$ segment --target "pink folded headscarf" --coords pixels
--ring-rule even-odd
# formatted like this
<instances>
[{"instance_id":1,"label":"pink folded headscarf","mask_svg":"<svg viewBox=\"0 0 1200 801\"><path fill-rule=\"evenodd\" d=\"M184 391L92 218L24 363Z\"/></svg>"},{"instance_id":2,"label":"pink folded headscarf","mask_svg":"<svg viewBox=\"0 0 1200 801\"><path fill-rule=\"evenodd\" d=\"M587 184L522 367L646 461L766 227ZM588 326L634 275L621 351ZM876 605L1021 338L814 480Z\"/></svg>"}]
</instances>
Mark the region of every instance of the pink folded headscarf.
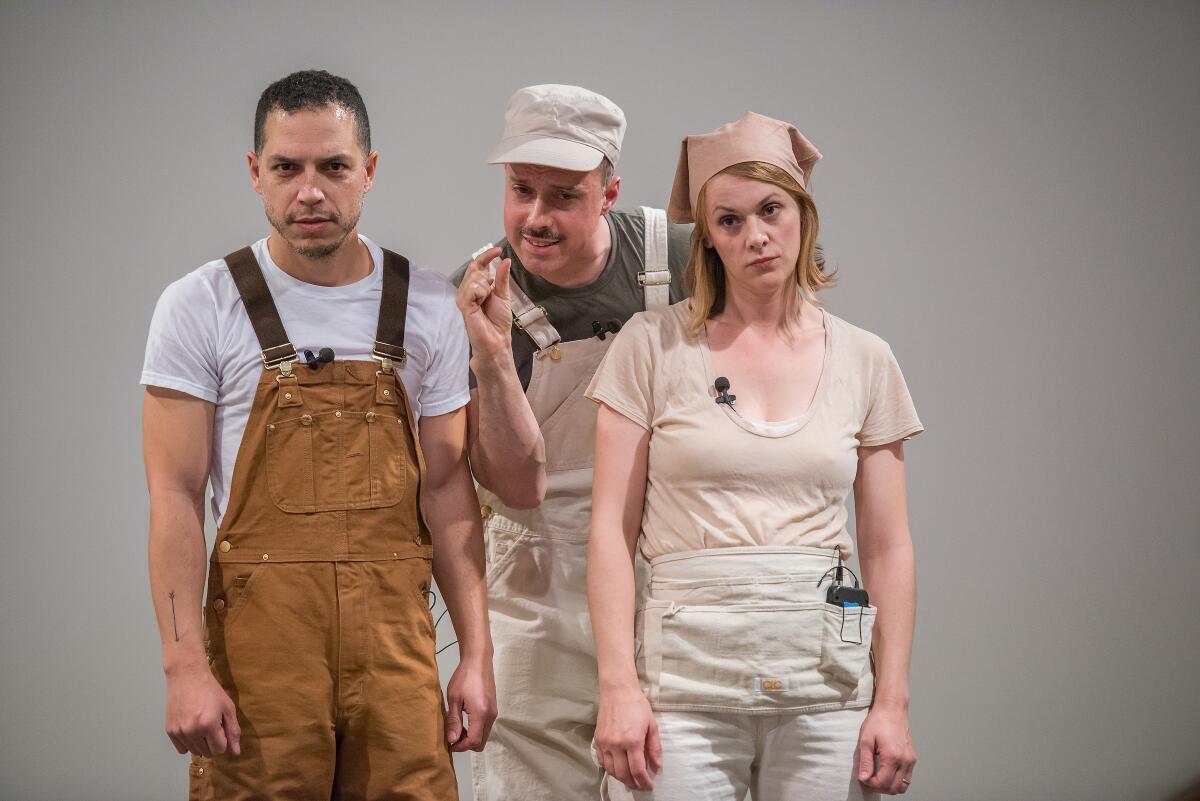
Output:
<instances>
[{"instance_id":1,"label":"pink folded headscarf","mask_svg":"<svg viewBox=\"0 0 1200 801\"><path fill-rule=\"evenodd\" d=\"M749 111L735 122L726 124L708 134L684 137L667 212L669 220L678 223L694 222L698 195L704 184L713 176L731 165L751 161L766 162L784 169L807 191L809 187L812 169L821 156L818 150L791 124Z\"/></svg>"}]
</instances>

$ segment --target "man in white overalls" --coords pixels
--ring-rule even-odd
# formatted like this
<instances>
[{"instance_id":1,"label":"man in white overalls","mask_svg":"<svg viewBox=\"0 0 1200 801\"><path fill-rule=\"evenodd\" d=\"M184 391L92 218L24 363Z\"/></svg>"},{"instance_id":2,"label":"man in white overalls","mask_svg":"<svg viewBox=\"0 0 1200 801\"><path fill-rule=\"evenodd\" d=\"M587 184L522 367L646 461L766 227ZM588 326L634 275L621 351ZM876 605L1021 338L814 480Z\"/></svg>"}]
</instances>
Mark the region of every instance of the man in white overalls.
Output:
<instances>
[{"instance_id":1,"label":"man in white overalls","mask_svg":"<svg viewBox=\"0 0 1200 801\"><path fill-rule=\"evenodd\" d=\"M615 333L636 312L684 298L682 268L687 258L692 226L668 224L662 209L614 210L621 182L614 173L626 124L622 111L605 97L577 86L545 85L519 89L508 102L503 138L488 160L505 166L504 241L477 254L454 278L471 345L472 390L468 410L471 463L479 489L487 541L488 585L499 715L486 750L474 758L474 784L476 801L571 801L598 797L601 774L591 755L598 695L597 673L586 599L586 546L590 528L592 469L597 408L583 394Z\"/></svg>"}]
</instances>

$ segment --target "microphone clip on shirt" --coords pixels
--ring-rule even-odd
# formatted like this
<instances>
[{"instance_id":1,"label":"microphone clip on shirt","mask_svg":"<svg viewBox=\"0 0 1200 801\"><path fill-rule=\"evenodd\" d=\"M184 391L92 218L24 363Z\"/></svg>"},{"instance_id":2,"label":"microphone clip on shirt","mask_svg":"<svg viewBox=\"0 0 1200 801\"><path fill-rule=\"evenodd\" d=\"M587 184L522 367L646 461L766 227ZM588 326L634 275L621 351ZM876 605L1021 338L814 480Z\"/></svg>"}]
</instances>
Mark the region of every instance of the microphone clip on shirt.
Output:
<instances>
[{"instance_id":1,"label":"microphone clip on shirt","mask_svg":"<svg viewBox=\"0 0 1200 801\"><path fill-rule=\"evenodd\" d=\"M603 341L609 333L615 334L619 332L621 328L621 324L615 320L610 320L607 324L603 324L599 321L592 321L592 327L593 335Z\"/></svg>"},{"instance_id":2,"label":"microphone clip on shirt","mask_svg":"<svg viewBox=\"0 0 1200 801\"><path fill-rule=\"evenodd\" d=\"M332 348L326 347L322 347L315 357L311 350L303 350L305 362L311 370L315 370L319 368L320 364L333 362L335 358L335 354Z\"/></svg>"},{"instance_id":3,"label":"microphone clip on shirt","mask_svg":"<svg viewBox=\"0 0 1200 801\"><path fill-rule=\"evenodd\" d=\"M730 383L727 378L722 376L717 378L714 383L714 387L718 394L715 400L716 404L726 404L732 408L736 400L736 395L729 395Z\"/></svg>"}]
</instances>

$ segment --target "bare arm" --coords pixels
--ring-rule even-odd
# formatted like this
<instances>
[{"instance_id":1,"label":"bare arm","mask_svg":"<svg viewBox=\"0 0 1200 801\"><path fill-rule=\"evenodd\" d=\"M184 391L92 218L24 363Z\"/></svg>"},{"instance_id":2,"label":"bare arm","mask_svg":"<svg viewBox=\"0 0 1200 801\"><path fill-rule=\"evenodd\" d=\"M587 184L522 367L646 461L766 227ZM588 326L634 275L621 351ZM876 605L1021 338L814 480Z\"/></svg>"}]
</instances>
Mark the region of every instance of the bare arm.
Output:
<instances>
[{"instance_id":1,"label":"bare arm","mask_svg":"<svg viewBox=\"0 0 1200 801\"><path fill-rule=\"evenodd\" d=\"M464 408L442 415L421 418L419 425L421 442L427 466L422 502L433 537L434 551L433 569L436 581L444 596L459 643L460 663L448 685L447 737L455 751L482 750L496 715L495 687L492 669L492 646L487 611L482 530L476 494L466 453L466 432L467 412ZM465 730L460 717L463 710L469 715L470 731Z\"/></svg>"},{"instance_id":2,"label":"bare arm","mask_svg":"<svg viewBox=\"0 0 1200 801\"><path fill-rule=\"evenodd\" d=\"M915 615L915 573L913 549L908 523L903 445L902 441L887 445L860 449L859 468L854 487L857 537L863 580L878 610L873 639L876 680L874 702L860 738L861 755L859 780L884 793L901 793L908 787L901 781L910 777L916 757L908 730L909 670Z\"/></svg>"},{"instance_id":3,"label":"bare arm","mask_svg":"<svg viewBox=\"0 0 1200 801\"><path fill-rule=\"evenodd\" d=\"M173 390L148 386L143 406L143 449L150 499L149 568L151 589L162 645L162 658L168 686L167 733L178 751L208 756L224 752L229 745L237 754L240 735L232 703L211 675L205 652L202 610L204 581L206 572L203 499L208 476L214 404Z\"/></svg>"},{"instance_id":4,"label":"bare arm","mask_svg":"<svg viewBox=\"0 0 1200 801\"><path fill-rule=\"evenodd\" d=\"M593 634L596 641L600 688L600 705L595 738L602 765L608 773L636 790L653 788L651 773L661 769L661 751L657 727L648 703L640 688L634 661L634 556L640 532L645 493L650 432L602 403L598 412L596 454L594 466L592 531L588 547L587 587Z\"/></svg>"},{"instance_id":5,"label":"bare arm","mask_svg":"<svg viewBox=\"0 0 1200 801\"><path fill-rule=\"evenodd\" d=\"M601 689L639 689L634 662L634 556L639 536L645 493L649 432L603 403L598 411L596 456L594 466L592 531L588 546L588 595L593 631L597 646L597 658Z\"/></svg>"},{"instance_id":6,"label":"bare arm","mask_svg":"<svg viewBox=\"0 0 1200 801\"><path fill-rule=\"evenodd\" d=\"M502 253L498 247L480 254L468 267L457 292L456 301L463 316L472 350L471 367L476 377L477 387L471 394L468 430L471 464L478 481L513 508L533 508L541 502L546 487L544 445L539 426L526 398L515 368L511 339L512 317L509 293L509 260L505 259L497 269L494 284L488 273L488 263Z\"/></svg>"}]
</instances>

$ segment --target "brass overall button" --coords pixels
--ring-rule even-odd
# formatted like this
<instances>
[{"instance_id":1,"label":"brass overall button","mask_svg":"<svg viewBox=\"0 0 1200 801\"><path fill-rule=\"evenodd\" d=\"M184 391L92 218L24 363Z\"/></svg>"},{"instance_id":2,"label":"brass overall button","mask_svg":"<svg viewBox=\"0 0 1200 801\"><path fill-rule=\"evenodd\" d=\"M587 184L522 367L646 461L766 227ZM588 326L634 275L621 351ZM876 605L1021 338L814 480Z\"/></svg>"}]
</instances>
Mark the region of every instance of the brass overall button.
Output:
<instances>
[{"instance_id":1,"label":"brass overall button","mask_svg":"<svg viewBox=\"0 0 1200 801\"><path fill-rule=\"evenodd\" d=\"M307 426L311 425L313 419L311 415L307 413L301 416L300 421L302 425Z\"/></svg>"},{"instance_id":2,"label":"brass overall button","mask_svg":"<svg viewBox=\"0 0 1200 801\"><path fill-rule=\"evenodd\" d=\"M222 611L225 607L225 601L221 598L216 598L213 603L213 607L217 612Z\"/></svg>"},{"instance_id":3,"label":"brass overall button","mask_svg":"<svg viewBox=\"0 0 1200 801\"><path fill-rule=\"evenodd\" d=\"M269 554L264 553L261 557L263 561L267 561L269 558Z\"/></svg>"},{"instance_id":4,"label":"brass overall button","mask_svg":"<svg viewBox=\"0 0 1200 801\"><path fill-rule=\"evenodd\" d=\"M489 505L485 504L480 506L480 510L481 518L486 519L490 517L493 513L493 509Z\"/></svg>"},{"instance_id":5,"label":"brass overall button","mask_svg":"<svg viewBox=\"0 0 1200 801\"><path fill-rule=\"evenodd\" d=\"M231 548L231 544L227 540L221 542L219 546L219 550L223 553L229 552Z\"/></svg>"},{"instance_id":6,"label":"brass overall button","mask_svg":"<svg viewBox=\"0 0 1200 801\"><path fill-rule=\"evenodd\" d=\"M292 397L292 393L288 392L285 392L284 395L285 400L290 400Z\"/></svg>"},{"instance_id":7,"label":"brass overall button","mask_svg":"<svg viewBox=\"0 0 1200 801\"><path fill-rule=\"evenodd\" d=\"M373 412L367 412L365 415L366 422L370 423L374 422L376 418L376 414Z\"/></svg>"},{"instance_id":8,"label":"brass overall button","mask_svg":"<svg viewBox=\"0 0 1200 801\"><path fill-rule=\"evenodd\" d=\"M334 416L338 418L342 417L342 413L340 410L336 411L335 410Z\"/></svg>"},{"instance_id":9,"label":"brass overall button","mask_svg":"<svg viewBox=\"0 0 1200 801\"><path fill-rule=\"evenodd\" d=\"M390 396L390 389L386 388L382 390L382 394L385 396Z\"/></svg>"}]
</instances>

